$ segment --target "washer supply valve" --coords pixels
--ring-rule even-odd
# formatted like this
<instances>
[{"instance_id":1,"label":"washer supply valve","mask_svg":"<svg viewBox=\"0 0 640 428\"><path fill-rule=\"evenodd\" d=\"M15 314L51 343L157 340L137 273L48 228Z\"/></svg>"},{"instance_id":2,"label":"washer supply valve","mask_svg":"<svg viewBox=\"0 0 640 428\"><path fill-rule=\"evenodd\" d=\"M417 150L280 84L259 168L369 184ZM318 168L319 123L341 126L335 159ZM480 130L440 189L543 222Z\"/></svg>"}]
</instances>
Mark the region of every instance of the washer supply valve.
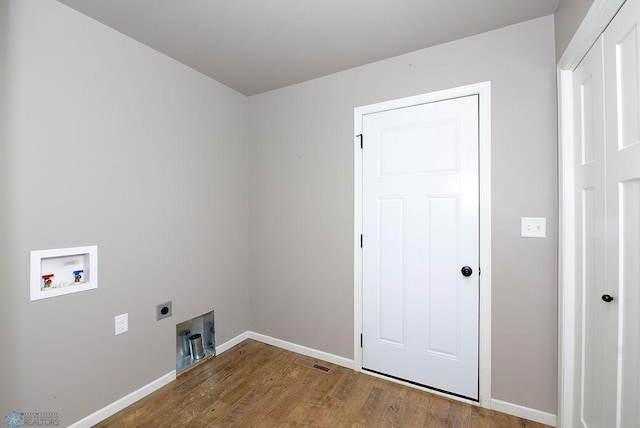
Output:
<instances>
[{"instance_id":1,"label":"washer supply valve","mask_svg":"<svg viewBox=\"0 0 640 428\"><path fill-rule=\"evenodd\" d=\"M44 281L44 287L42 288L50 288L52 283L52 279L50 278L54 277L54 274L45 274L47 275L42 275L42 277Z\"/></svg>"},{"instance_id":2,"label":"washer supply valve","mask_svg":"<svg viewBox=\"0 0 640 428\"><path fill-rule=\"evenodd\" d=\"M75 270L77 271L73 271L74 278L74 282L77 283L83 282L82 281L82 276L83 270Z\"/></svg>"}]
</instances>

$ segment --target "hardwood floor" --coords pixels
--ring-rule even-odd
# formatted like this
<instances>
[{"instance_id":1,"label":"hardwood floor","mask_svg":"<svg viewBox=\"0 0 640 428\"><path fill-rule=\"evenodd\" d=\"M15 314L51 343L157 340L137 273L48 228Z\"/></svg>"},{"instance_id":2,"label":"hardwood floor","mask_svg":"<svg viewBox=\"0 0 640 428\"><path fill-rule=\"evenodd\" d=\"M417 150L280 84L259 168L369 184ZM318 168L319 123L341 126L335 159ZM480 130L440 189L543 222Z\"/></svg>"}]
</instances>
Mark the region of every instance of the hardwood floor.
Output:
<instances>
[{"instance_id":1,"label":"hardwood floor","mask_svg":"<svg viewBox=\"0 0 640 428\"><path fill-rule=\"evenodd\" d=\"M537 423L476 407L400 385L251 340L247 340L233 348L179 375L176 380L102 422L96 427L282 427L295 426L318 427L461 427L485 428L546 427ZM313 364L330 369L327 373Z\"/></svg>"}]
</instances>

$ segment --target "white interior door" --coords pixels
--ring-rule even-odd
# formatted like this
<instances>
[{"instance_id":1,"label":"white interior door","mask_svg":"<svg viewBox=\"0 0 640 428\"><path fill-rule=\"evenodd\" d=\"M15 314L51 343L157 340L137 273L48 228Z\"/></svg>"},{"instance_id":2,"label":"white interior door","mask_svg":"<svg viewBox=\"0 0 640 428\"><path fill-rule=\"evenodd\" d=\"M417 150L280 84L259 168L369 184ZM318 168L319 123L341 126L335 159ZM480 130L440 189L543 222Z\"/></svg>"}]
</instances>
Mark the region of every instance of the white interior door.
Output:
<instances>
[{"instance_id":1,"label":"white interior door","mask_svg":"<svg viewBox=\"0 0 640 428\"><path fill-rule=\"evenodd\" d=\"M576 378L576 400L574 420L579 421L580 427L614 427L613 411L615 407L615 365L611 364L614 355L616 320L612 307L600 298L608 292L605 283L606 262L605 239L606 234L605 209L605 164L604 129L603 48L601 36L574 72L574 140L576 144L575 164L576 210L576 298L579 305L577 309L576 334L578 372L582 375Z\"/></svg>"},{"instance_id":2,"label":"white interior door","mask_svg":"<svg viewBox=\"0 0 640 428\"><path fill-rule=\"evenodd\" d=\"M640 140L640 76L638 69L640 42L638 23L640 16L640 0L628 0L574 72L574 119L576 206L576 345L573 419L578 426L591 428L640 427Z\"/></svg>"},{"instance_id":3,"label":"white interior door","mask_svg":"<svg viewBox=\"0 0 640 428\"><path fill-rule=\"evenodd\" d=\"M607 259L606 290L614 299L607 307L618 325L607 334L614 336L613 360L606 362L618 370L613 375L618 389L612 394L617 397L615 412L617 427L640 427L640 192L640 76L638 70L640 55L640 33L638 29L640 18L640 0L628 0L604 33L604 43L606 172Z\"/></svg>"},{"instance_id":4,"label":"white interior door","mask_svg":"<svg viewBox=\"0 0 640 428\"><path fill-rule=\"evenodd\" d=\"M363 119L363 241L363 369L376 372L477 400L478 394L479 245L478 96L474 95L365 115ZM460 270L467 265L472 271L465 277Z\"/></svg>"}]
</instances>

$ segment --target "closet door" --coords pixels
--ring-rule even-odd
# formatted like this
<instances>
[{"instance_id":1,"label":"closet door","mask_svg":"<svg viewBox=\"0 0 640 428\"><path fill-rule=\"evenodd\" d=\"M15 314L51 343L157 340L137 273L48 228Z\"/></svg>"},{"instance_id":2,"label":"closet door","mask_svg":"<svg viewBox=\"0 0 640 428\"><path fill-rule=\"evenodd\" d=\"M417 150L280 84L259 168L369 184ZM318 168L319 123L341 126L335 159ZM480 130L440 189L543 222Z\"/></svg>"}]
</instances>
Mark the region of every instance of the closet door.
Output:
<instances>
[{"instance_id":1,"label":"closet door","mask_svg":"<svg viewBox=\"0 0 640 428\"><path fill-rule=\"evenodd\" d=\"M638 69L640 41L638 27L640 15L640 0L628 0L604 33L604 52L606 147L606 197L607 233L606 246L607 262L606 285L607 291L614 299L609 305L612 310L616 311L618 320L617 345L618 354L616 360L608 363L616 367L617 399L616 418L618 427L640 427L640 184L640 80Z\"/></svg>"},{"instance_id":2,"label":"closet door","mask_svg":"<svg viewBox=\"0 0 640 428\"><path fill-rule=\"evenodd\" d=\"M575 426L593 428L610 428L615 425L616 365L615 361L616 313L611 304L603 301L602 296L608 292L605 282L606 267L605 234L605 163L604 128L603 48L601 36L573 73L575 162L576 238L576 316L575 401L573 406Z\"/></svg>"}]
</instances>

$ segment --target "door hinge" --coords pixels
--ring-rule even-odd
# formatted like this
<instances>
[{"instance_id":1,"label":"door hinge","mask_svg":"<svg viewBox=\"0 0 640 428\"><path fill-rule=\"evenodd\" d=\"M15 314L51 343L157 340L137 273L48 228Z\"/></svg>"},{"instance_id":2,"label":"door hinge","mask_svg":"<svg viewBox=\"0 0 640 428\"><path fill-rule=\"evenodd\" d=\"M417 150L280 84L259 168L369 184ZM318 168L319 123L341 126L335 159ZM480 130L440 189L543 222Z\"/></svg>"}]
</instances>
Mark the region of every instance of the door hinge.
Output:
<instances>
[{"instance_id":1,"label":"door hinge","mask_svg":"<svg viewBox=\"0 0 640 428\"><path fill-rule=\"evenodd\" d=\"M361 342L360 340L361 344L361 348L363 348L363 334L361 334L360 336Z\"/></svg>"},{"instance_id":2,"label":"door hinge","mask_svg":"<svg viewBox=\"0 0 640 428\"><path fill-rule=\"evenodd\" d=\"M363 248L363 236L361 233L360 242L360 247Z\"/></svg>"},{"instance_id":3,"label":"door hinge","mask_svg":"<svg viewBox=\"0 0 640 428\"><path fill-rule=\"evenodd\" d=\"M481 269L482 268L478 267L478 274L480 277L481 273Z\"/></svg>"},{"instance_id":4,"label":"door hinge","mask_svg":"<svg viewBox=\"0 0 640 428\"><path fill-rule=\"evenodd\" d=\"M363 134L359 134L356 136L360 138L360 144L362 150L363 148Z\"/></svg>"}]
</instances>

